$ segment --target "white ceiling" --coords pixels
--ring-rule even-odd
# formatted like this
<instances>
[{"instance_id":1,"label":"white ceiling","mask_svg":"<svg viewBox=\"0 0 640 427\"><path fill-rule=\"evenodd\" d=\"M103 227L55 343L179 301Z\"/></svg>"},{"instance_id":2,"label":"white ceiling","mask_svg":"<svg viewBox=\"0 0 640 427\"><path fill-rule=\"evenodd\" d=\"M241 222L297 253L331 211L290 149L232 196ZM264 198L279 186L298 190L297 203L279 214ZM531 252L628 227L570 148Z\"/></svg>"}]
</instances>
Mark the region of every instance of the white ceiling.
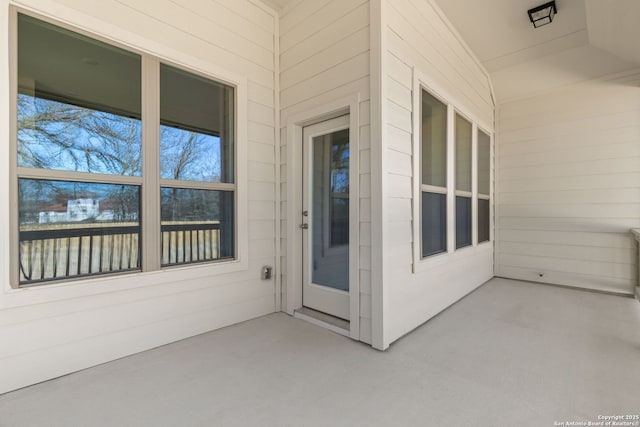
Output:
<instances>
[{"instance_id":1,"label":"white ceiling","mask_svg":"<svg viewBox=\"0 0 640 427\"><path fill-rule=\"evenodd\" d=\"M589 41L592 45L608 51L622 58L631 60L640 65L640 49L637 44L640 39L640 26L638 22L640 15L640 0L618 0L614 3L610 0L586 0L587 12L587 19L589 34Z\"/></svg>"},{"instance_id":2,"label":"white ceiling","mask_svg":"<svg viewBox=\"0 0 640 427\"><path fill-rule=\"evenodd\" d=\"M290 3L291 3L295 0L262 0L263 2L269 6L277 11L281 10Z\"/></svg>"},{"instance_id":3,"label":"white ceiling","mask_svg":"<svg viewBox=\"0 0 640 427\"><path fill-rule=\"evenodd\" d=\"M636 48L640 35L640 26L636 23L640 13L640 0L556 0L557 14L551 24L535 29L529 21L527 10L543 3L547 0L434 0L489 72L498 100L502 102L544 91L551 88L596 78L634 68L640 65L640 49Z\"/></svg>"},{"instance_id":4,"label":"white ceiling","mask_svg":"<svg viewBox=\"0 0 640 427\"><path fill-rule=\"evenodd\" d=\"M481 61L490 72L530 60L545 55L586 44L588 40L585 0L557 0L558 12L552 24L535 29L529 21L527 10L545 2L542 0L435 0Z\"/></svg>"}]
</instances>

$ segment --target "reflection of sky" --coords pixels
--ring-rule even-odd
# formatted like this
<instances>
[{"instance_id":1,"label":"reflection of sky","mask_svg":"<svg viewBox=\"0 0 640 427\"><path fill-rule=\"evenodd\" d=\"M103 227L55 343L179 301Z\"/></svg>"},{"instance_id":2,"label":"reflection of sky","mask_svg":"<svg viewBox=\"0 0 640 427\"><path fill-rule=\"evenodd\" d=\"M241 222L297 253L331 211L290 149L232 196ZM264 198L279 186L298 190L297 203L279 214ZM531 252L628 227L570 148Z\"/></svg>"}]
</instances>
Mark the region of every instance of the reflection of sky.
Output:
<instances>
[{"instance_id":1,"label":"reflection of sky","mask_svg":"<svg viewBox=\"0 0 640 427\"><path fill-rule=\"evenodd\" d=\"M19 99L18 118L21 128L18 132L19 146L18 166L24 167L133 176L142 176L141 147L141 120L20 94ZM161 125L160 157L161 161L161 178L213 182L221 182L221 145L219 137Z\"/></svg>"},{"instance_id":2,"label":"reflection of sky","mask_svg":"<svg viewBox=\"0 0 640 427\"><path fill-rule=\"evenodd\" d=\"M19 148L18 165L24 167L40 167L49 169L135 176L141 176L141 121L136 119L21 94L19 94L18 122L22 124L22 128L18 130Z\"/></svg>"},{"instance_id":3,"label":"reflection of sky","mask_svg":"<svg viewBox=\"0 0 640 427\"><path fill-rule=\"evenodd\" d=\"M175 179L210 182L220 182L221 178L220 149L220 137L208 135L161 125L161 139L160 143L161 149L161 169L160 176L164 179ZM182 159L184 163L180 171L176 171Z\"/></svg>"},{"instance_id":4,"label":"reflection of sky","mask_svg":"<svg viewBox=\"0 0 640 427\"><path fill-rule=\"evenodd\" d=\"M349 155L348 142L346 143L332 144L331 148L332 152L331 179L331 191L338 193L347 193L349 190Z\"/></svg>"}]
</instances>

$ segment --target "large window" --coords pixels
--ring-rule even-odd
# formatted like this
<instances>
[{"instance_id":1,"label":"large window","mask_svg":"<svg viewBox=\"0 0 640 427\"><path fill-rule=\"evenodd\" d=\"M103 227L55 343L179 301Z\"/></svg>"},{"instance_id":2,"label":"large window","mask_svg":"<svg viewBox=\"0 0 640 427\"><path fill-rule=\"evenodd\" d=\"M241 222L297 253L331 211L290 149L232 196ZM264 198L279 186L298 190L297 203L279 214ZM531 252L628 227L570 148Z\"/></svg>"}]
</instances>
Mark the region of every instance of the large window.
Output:
<instances>
[{"instance_id":1,"label":"large window","mask_svg":"<svg viewBox=\"0 0 640 427\"><path fill-rule=\"evenodd\" d=\"M413 207L414 218L419 219L414 224L414 240L420 244L414 247L414 259L418 260L444 253L452 253L459 249L476 246L480 243L490 240L490 204L490 135L479 128L475 119L452 103L447 103L446 93L439 91L437 97L423 86L422 80L418 77L415 81L415 88L420 91L418 98L414 98L414 148L420 152L413 164L418 173L419 180L414 186L415 203ZM424 265L432 264L426 261Z\"/></svg>"},{"instance_id":2,"label":"large window","mask_svg":"<svg viewBox=\"0 0 640 427\"><path fill-rule=\"evenodd\" d=\"M426 91L422 89L421 116L421 162L422 178L421 182L422 232L422 256L425 257L447 251L447 106Z\"/></svg>"},{"instance_id":3,"label":"large window","mask_svg":"<svg viewBox=\"0 0 640 427\"><path fill-rule=\"evenodd\" d=\"M162 266L235 258L235 95L233 87L163 64L156 58L131 52L20 13L17 29L16 143L18 252L17 280L20 285L103 274L156 269ZM160 82L159 86L145 82Z\"/></svg>"}]
</instances>

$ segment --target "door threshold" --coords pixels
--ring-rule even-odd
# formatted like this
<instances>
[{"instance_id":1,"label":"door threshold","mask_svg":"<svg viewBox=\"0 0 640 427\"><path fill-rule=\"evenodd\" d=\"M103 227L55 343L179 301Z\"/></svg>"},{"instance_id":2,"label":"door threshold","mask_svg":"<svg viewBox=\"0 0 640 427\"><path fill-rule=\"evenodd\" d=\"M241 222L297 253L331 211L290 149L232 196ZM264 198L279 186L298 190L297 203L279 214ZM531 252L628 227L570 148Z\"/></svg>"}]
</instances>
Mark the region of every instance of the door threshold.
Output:
<instances>
[{"instance_id":1,"label":"door threshold","mask_svg":"<svg viewBox=\"0 0 640 427\"><path fill-rule=\"evenodd\" d=\"M346 320L329 315L306 307L300 307L294 311L294 317L304 320L344 336L350 337L350 322Z\"/></svg>"}]
</instances>

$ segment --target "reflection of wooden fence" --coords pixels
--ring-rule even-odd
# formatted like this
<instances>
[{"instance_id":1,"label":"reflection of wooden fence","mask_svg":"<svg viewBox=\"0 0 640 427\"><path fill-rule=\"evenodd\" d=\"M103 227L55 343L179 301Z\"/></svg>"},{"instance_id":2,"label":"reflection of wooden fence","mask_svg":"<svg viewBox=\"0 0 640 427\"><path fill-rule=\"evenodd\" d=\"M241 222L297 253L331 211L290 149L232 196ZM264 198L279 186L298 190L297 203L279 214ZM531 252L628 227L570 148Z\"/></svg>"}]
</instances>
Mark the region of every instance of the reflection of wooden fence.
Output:
<instances>
[{"instance_id":1,"label":"reflection of wooden fence","mask_svg":"<svg viewBox=\"0 0 640 427\"><path fill-rule=\"evenodd\" d=\"M162 266L190 263L216 259L220 258L220 226L218 222L200 222L196 223L188 222L169 222L163 223L161 227L162 235Z\"/></svg>"},{"instance_id":2,"label":"reflection of wooden fence","mask_svg":"<svg viewBox=\"0 0 640 427\"><path fill-rule=\"evenodd\" d=\"M141 267L140 226L127 224L105 224L98 227L94 224L80 225L54 225L26 227L20 231L20 284L28 284L63 278L73 278L90 276L113 272L139 271ZM218 222L172 222L161 224L161 258L162 266L200 262L220 258L220 234Z\"/></svg>"},{"instance_id":3,"label":"reflection of wooden fence","mask_svg":"<svg viewBox=\"0 0 640 427\"><path fill-rule=\"evenodd\" d=\"M98 228L95 223L90 226L69 228L60 227L42 229L34 228L20 231L20 283L32 283L64 277L81 277L111 272L136 270L140 269L139 225L105 225Z\"/></svg>"}]
</instances>

